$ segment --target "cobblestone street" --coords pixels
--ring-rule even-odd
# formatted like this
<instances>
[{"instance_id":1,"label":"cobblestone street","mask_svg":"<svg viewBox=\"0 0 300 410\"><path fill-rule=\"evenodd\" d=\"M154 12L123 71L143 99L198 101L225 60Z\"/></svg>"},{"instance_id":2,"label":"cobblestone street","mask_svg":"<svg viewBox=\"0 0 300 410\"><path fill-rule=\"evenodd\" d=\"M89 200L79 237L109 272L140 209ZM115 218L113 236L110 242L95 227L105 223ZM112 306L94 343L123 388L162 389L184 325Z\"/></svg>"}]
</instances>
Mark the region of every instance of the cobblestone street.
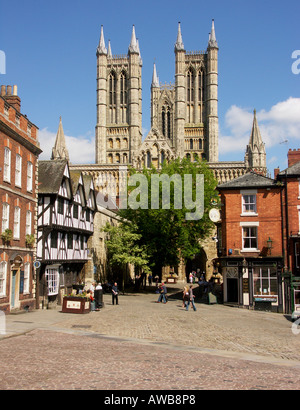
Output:
<instances>
[{"instance_id":1,"label":"cobblestone street","mask_svg":"<svg viewBox=\"0 0 300 410\"><path fill-rule=\"evenodd\" d=\"M291 322L283 315L273 313L252 311L217 305L207 305L196 303L197 311L183 309L181 300L171 295L167 304L156 303L157 295L151 292L146 293L119 295L119 305L111 305L111 295L104 295L105 309L85 315L64 314L59 311L42 310L23 314L6 316L6 335L0 335L1 389L68 389L141 390L165 389L176 390L226 389L289 389L298 390L300 385L300 335L293 334Z\"/></svg>"}]
</instances>

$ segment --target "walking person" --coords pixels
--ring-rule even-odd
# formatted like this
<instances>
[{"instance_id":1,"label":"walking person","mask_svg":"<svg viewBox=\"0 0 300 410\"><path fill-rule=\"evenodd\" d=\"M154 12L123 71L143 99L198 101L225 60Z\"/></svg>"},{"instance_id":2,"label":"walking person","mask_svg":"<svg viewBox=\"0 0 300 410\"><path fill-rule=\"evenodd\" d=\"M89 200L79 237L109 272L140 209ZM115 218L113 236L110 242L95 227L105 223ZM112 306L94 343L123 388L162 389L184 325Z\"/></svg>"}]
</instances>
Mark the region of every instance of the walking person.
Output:
<instances>
[{"instance_id":1,"label":"walking person","mask_svg":"<svg viewBox=\"0 0 300 410\"><path fill-rule=\"evenodd\" d=\"M160 287L160 293L157 303L161 303L162 299L163 301L163 303L167 303L167 289L164 283L163 281Z\"/></svg>"},{"instance_id":2,"label":"walking person","mask_svg":"<svg viewBox=\"0 0 300 410\"><path fill-rule=\"evenodd\" d=\"M112 287L112 302L113 306L115 303L114 303L116 300L116 305L118 305L118 296L119 292L117 282L116 284L116 281Z\"/></svg>"},{"instance_id":3,"label":"walking person","mask_svg":"<svg viewBox=\"0 0 300 410\"><path fill-rule=\"evenodd\" d=\"M190 285L189 292L189 297L188 301L185 302L186 311L188 311L188 309L191 302L194 311L196 311L197 310L195 306L194 300L195 296L193 294L193 285Z\"/></svg>"},{"instance_id":4,"label":"walking person","mask_svg":"<svg viewBox=\"0 0 300 410\"><path fill-rule=\"evenodd\" d=\"M189 292L188 285L185 285L183 291L183 302L182 306L183 308L186 307L185 302L189 300Z\"/></svg>"}]
</instances>

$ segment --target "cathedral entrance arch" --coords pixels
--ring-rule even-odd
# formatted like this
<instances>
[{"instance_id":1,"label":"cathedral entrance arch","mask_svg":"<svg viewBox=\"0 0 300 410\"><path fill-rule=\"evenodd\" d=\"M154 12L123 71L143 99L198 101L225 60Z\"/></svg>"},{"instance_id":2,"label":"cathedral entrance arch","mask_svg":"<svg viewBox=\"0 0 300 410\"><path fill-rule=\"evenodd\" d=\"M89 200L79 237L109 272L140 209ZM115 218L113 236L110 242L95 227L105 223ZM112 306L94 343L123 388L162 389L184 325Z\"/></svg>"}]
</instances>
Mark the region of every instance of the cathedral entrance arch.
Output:
<instances>
[{"instance_id":1,"label":"cathedral entrance arch","mask_svg":"<svg viewBox=\"0 0 300 410\"><path fill-rule=\"evenodd\" d=\"M190 273L192 271L196 272L196 276L199 278L201 274L202 274L206 275L207 257L206 253L203 248L202 248L200 252L198 254L194 255L194 258L187 261L186 266L186 276L187 282L189 281L188 277Z\"/></svg>"}]
</instances>

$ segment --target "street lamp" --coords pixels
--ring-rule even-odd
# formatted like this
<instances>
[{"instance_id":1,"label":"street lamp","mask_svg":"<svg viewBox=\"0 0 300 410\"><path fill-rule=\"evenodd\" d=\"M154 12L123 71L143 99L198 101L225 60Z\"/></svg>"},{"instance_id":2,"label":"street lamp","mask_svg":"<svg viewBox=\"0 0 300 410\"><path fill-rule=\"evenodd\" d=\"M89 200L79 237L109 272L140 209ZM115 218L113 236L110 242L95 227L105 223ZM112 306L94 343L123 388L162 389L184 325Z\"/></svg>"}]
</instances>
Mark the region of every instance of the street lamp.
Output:
<instances>
[{"instance_id":1,"label":"street lamp","mask_svg":"<svg viewBox=\"0 0 300 410\"><path fill-rule=\"evenodd\" d=\"M272 244L273 242L269 236L269 239L267 241L267 247L270 254L271 255Z\"/></svg>"}]
</instances>

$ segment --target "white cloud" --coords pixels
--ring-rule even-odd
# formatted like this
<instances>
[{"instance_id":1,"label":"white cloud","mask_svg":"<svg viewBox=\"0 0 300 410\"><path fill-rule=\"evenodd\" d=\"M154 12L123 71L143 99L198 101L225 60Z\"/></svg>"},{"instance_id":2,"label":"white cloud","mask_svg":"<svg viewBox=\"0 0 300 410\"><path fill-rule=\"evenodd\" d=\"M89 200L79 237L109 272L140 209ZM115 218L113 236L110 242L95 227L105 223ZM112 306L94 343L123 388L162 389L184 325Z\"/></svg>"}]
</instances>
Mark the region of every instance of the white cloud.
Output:
<instances>
[{"instance_id":1,"label":"white cloud","mask_svg":"<svg viewBox=\"0 0 300 410\"><path fill-rule=\"evenodd\" d=\"M266 145L267 149L277 146L287 140L291 140L295 143L300 142L300 98L290 98L285 101L280 102L274 105L269 111L263 110L257 112L257 118L263 141ZM249 109L238 107L234 105L230 107L225 116L225 127L226 135L221 129L219 140L220 153L226 154L232 152L239 152L244 153L250 137L253 119L253 112L249 112Z\"/></svg>"},{"instance_id":2,"label":"white cloud","mask_svg":"<svg viewBox=\"0 0 300 410\"><path fill-rule=\"evenodd\" d=\"M65 135L66 144L69 152L70 162L73 164L85 164L94 163L95 159L95 142L94 138L82 137L74 137ZM39 159L44 160L49 160L51 156L56 137L56 133L51 132L46 128L39 130L39 136L40 146L43 151L39 158Z\"/></svg>"}]
</instances>

